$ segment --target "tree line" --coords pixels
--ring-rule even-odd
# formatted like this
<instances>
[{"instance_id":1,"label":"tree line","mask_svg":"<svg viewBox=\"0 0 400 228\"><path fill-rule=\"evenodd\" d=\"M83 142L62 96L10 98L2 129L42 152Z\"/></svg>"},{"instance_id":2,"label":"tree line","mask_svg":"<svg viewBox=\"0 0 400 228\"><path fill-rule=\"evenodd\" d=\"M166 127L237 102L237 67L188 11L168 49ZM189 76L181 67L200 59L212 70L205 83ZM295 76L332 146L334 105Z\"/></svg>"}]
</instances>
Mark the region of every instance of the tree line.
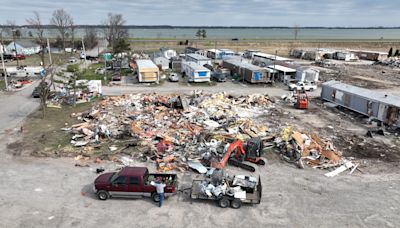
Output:
<instances>
[{"instance_id":1,"label":"tree line","mask_svg":"<svg viewBox=\"0 0 400 228\"><path fill-rule=\"evenodd\" d=\"M47 39L45 30L51 28L56 30L57 34L56 41L53 45L61 48L64 52L67 47L74 49L81 46L81 40L76 38L76 30L79 26L75 24L72 15L63 9L58 9L53 12L51 18L47 24L43 20L40 14L35 10L32 17L26 19L27 27L31 29L28 33L28 36L35 39L37 43L41 46L42 50L45 50L47 46ZM108 13L104 20L102 22L100 29L93 27L86 27L83 39L87 49L91 49L97 46L100 35L105 38L113 52L120 52L129 49L129 43L127 42L128 32L122 14L118 14ZM17 38L21 38L21 31L14 21L7 20L6 24L1 26L0 35L2 36L4 31L5 32L13 37L13 39Z\"/></svg>"}]
</instances>

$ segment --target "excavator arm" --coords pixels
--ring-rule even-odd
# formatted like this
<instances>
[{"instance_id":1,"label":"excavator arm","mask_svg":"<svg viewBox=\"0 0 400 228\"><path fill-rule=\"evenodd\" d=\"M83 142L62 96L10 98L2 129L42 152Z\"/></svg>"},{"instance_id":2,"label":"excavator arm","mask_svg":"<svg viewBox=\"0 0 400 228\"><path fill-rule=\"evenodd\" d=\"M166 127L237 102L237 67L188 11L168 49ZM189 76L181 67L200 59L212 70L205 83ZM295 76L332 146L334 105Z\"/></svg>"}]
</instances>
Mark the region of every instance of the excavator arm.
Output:
<instances>
[{"instance_id":1,"label":"excavator arm","mask_svg":"<svg viewBox=\"0 0 400 228\"><path fill-rule=\"evenodd\" d=\"M212 161L211 163L211 167L221 169L223 169L231 156L233 152L236 152L235 157L238 160L241 155L245 155L245 150L244 150L242 141L238 139L234 142L230 144L229 145L224 156L221 160L220 162Z\"/></svg>"}]
</instances>

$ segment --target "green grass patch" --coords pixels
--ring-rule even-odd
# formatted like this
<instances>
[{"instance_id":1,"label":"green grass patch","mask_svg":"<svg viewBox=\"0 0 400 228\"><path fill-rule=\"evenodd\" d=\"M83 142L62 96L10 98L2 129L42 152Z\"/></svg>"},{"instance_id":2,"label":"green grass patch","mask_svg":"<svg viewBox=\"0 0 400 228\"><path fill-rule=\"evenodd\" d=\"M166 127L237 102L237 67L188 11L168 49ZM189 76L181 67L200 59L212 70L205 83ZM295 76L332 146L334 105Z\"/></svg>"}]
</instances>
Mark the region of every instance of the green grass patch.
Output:
<instances>
[{"instance_id":1,"label":"green grass patch","mask_svg":"<svg viewBox=\"0 0 400 228\"><path fill-rule=\"evenodd\" d=\"M88 109L97 101L89 103L77 104L76 107L70 106L64 106L60 109L56 108L48 108L45 119L42 118L42 111L38 110L30 115L28 117L24 124L24 131L23 140L25 144L30 146L34 155L58 156L60 151L64 148L70 146L71 134L60 129L81 122L74 118L70 117L72 113L82 112Z\"/></svg>"},{"instance_id":2,"label":"green grass patch","mask_svg":"<svg viewBox=\"0 0 400 228\"><path fill-rule=\"evenodd\" d=\"M0 80L0 90L5 90L6 89L5 82L4 80Z\"/></svg>"}]
</instances>

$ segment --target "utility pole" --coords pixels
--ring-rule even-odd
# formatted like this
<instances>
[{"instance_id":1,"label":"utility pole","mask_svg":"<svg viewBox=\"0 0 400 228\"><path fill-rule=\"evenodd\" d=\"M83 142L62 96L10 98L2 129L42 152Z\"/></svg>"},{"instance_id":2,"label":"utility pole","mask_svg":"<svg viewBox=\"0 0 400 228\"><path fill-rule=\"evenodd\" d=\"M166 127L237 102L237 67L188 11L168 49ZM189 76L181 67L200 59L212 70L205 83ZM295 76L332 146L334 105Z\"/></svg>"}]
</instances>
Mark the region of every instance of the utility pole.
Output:
<instances>
[{"instance_id":1,"label":"utility pole","mask_svg":"<svg viewBox=\"0 0 400 228\"><path fill-rule=\"evenodd\" d=\"M1 31L0 33L0 37L1 41L0 39L1 53L1 58L3 71L5 84L5 90L8 91L8 83L7 74L4 62L4 55L5 49L3 43L3 39Z\"/></svg>"},{"instance_id":2,"label":"utility pole","mask_svg":"<svg viewBox=\"0 0 400 228\"><path fill-rule=\"evenodd\" d=\"M51 51L49 39L47 37L47 45L49 56L49 62L51 66L52 64L52 62Z\"/></svg>"},{"instance_id":3,"label":"utility pole","mask_svg":"<svg viewBox=\"0 0 400 228\"><path fill-rule=\"evenodd\" d=\"M15 57L17 61L17 66L19 69L19 62L17 50L16 44L16 40L15 36L16 30L14 29L12 29L12 33L14 45L15 53Z\"/></svg>"},{"instance_id":4,"label":"utility pole","mask_svg":"<svg viewBox=\"0 0 400 228\"><path fill-rule=\"evenodd\" d=\"M276 66L277 53L277 49L275 52L274 68L274 76L276 73L276 68L275 70ZM275 80L275 75L274 77L274 82Z\"/></svg>"},{"instance_id":5,"label":"utility pole","mask_svg":"<svg viewBox=\"0 0 400 228\"><path fill-rule=\"evenodd\" d=\"M215 38L214 49L215 53L214 51L215 54L214 57L214 64L215 66L217 55L217 41Z\"/></svg>"},{"instance_id":6,"label":"utility pole","mask_svg":"<svg viewBox=\"0 0 400 228\"><path fill-rule=\"evenodd\" d=\"M84 56L84 65L85 69L87 65L87 59L85 47L84 43L84 39L82 36L82 45Z\"/></svg>"}]
</instances>

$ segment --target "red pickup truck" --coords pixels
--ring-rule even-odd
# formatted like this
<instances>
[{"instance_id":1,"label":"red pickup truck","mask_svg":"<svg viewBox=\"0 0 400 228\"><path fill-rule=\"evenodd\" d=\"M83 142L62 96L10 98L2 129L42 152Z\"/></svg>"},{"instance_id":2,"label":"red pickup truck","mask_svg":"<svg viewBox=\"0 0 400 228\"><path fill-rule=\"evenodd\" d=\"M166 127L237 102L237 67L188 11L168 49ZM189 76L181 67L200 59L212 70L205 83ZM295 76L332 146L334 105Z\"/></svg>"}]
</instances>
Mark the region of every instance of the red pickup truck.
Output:
<instances>
[{"instance_id":1,"label":"red pickup truck","mask_svg":"<svg viewBox=\"0 0 400 228\"><path fill-rule=\"evenodd\" d=\"M121 197L132 198L151 197L155 202L159 202L159 195L157 194L155 186L151 186L151 182L160 178L161 178L166 185L164 189L165 197L173 195L177 186L177 178L176 174L151 174L146 167L124 167L118 172L105 173L97 177L94 182L94 191L100 200L105 200L111 197Z\"/></svg>"}]
</instances>

